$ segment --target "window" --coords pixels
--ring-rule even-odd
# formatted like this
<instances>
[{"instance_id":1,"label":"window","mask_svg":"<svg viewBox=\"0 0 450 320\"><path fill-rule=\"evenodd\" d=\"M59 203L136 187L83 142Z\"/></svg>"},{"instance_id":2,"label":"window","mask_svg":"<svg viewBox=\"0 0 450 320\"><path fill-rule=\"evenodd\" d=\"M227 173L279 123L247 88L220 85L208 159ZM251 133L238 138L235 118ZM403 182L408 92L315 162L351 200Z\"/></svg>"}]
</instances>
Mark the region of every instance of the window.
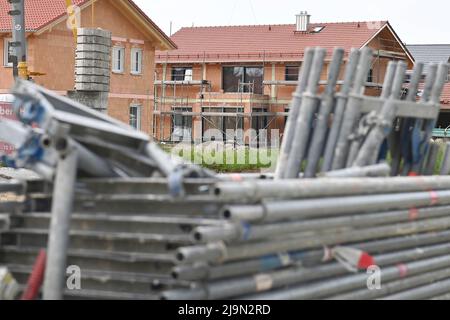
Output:
<instances>
[{"instance_id":1,"label":"window","mask_svg":"<svg viewBox=\"0 0 450 320\"><path fill-rule=\"evenodd\" d=\"M367 80L368 83L373 83L373 69L370 69L369 72Z\"/></svg>"},{"instance_id":2,"label":"window","mask_svg":"<svg viewBox=\"0 0 450 320\"><path fill-rule=\"evenodd\" d=\"M256 116L252 117L252 129L256 130L257 131L266 129L268 124L268 117L264 115L254 115ZM253 108L253 113L267 113L269 109L265 108Z\"/></svg>"},{"instance_id":3,"label":"window","mask_svg":"<svg viewBox=\"0 0 450 320\"><path fill-rule=\"evenodd\" d=\"M124 70L125 47L114 47L112 53L112 71L116 73L122 73L125 71Z\"/></svg>"},{"instance_id":4,"label":"window","mask_svg":"<svg viewBox=\"0 0 450 320\"><path fill-rule=\"evenodd\" d=\"M313 28L313 33L319 33L326 27L324 26L317 26Z\"/></svg>"},{"instance_id":5,"label":"window","mask_svg":"<svg viewBox=\"0 0 450 320\"><path fill-rule=\"evenodd\" d=\"M263 74L264 72L262 67L254 67L251 66L247 67L223 67L223 88L224 92L249 92L253 91L253 93L258 94L262 94L263 88Z\"/></svg>"},{"instance_id":6,"label":"window","mask_svg":"<svg viewBox=\"0 0 450 320\"><path fill-rule=\"evenodd\" d=\"M412 75L410 71L407 71L404 82L406 83L410 83Z\"/></svg>"},{"instance_id":7,"label":"window","mask_svg":"<svg viewBox=\"0 0 450 320\"><path fill-rule=\"evenodd\" d=\"M137 130L141 130L141 106L139 105L134 105L130 106L130 117L129 122L130 126L136 129Z\"/></svg>"},{"instance_id":8,"label":"window","mask_svg":"<svg viewBox=\"0 0 450 320\"><path fill-rule=\"evenodd\" d=\"M296 65L291 65L293 66L286 66L285 73L285 80L288 81L298 81L299 77L300 66Z\"/></svg>"},{"instance_id":9,"label":"window","mask_svg":"<svg viewBox=\"0 0 450 320\"><path fill-rule=\"evenodd\" d=\"M223 88L224 92L238 92L239 90L239 84L244 81L244 68L240 67L224 67L223 70Z\"/></svg>"},{"instance_id":10,"label":"window","mask_svg":"<svg viewBox=\"0 0 450 320\"><path fill-rule=\"evenodd\" d=\"M285 128L288 121L288 116L290 111L290 107L286 107L288 108L284 108L286 109L284 110L287 115L284 117L285 124L284 127ZM283 134L284 136L284 131Z\"/></svg>"},{"instance_id":11,"label":"window","mask_svg":"<svg viewBox=\"0 0 450 320\"><path fill-rule=\"evenodd\" d=\"M244 113L244 108L222 108L203 108L203 113L214 112L227 113L227 115L221 116L213 116L205 115L202 120L203 122L203 141L211 141L217 139L221 141L231 142L235 142L242 144L243 140L242 133L244 126L244 117L237 115L233 115L236 113ZM220 133L220 136L215 136L216 133Z\"/></svg>"},{"instance_id":12,"label":"window","mask_svg":"<svg viewBox=\"0 0 450 320\"><path fill-rule=\"evenodd\" d=\"M264 131L262 130L267 130L268 128L267 129L269 122L268 116L259 114L259 116L257 113L267 113L269 109L265 108L253 108L253 113L256 113L252 118L252 129L256 131L257 136L253 138L255 139L251 141L250 141L252 146L255 146L255 143L258 148L261 146L261 141L266 148L268 146L262 141L260 140L268 139L268 136L264 137Z\"/></svg>"},{"instance_id":13,"label":"window","mask_svg":"<svg viewBox=\"0 0 450 320\"><path fill-rule=\"evenodd\" d=\"M131 73L137 75L142 74L142 62L143 50L139 48L133 48L131 51Z\"/></svg>"},{"instance_id":14,"label":"window","mask_svg":"<svg viewBox=\"0 0 450 320\"><path fill-rule=\"evenodd\" d=\"M244 82L251 85L253 84L253 93L258 94L262 94L263 84L263 68L259 67L246 67L245 70L245 77ZM249 88L248 87L246 91L244 87L244 92L248 92Z\"/></svg>"},{"instance_id":15,"label":"window","mask_svg":"<svg viewBox=\"0 0 450 320\"><path fill-rule=\"evenodd\" d=\"M193 79L193 71L192 67L175 67L173 68L172 69L172 81L192 81Z\"/></svg>"},{"instance_id":16,"label":"window","mask_svg":"<svg viewBox=\"0 0 450 320\"><path fill-rule=\"evenodd\" d=\"M8 38L4 39L4 66L11 67L13 66L13 56L11 55L12 53L12 48L11 44L12 40L13 39Z\"/></svg>"},{"instance_id":17,"label":"window","mask_svg":"<svg viewBox=\"0 0 450 320\"><path fill-rule=\"evenodd\" d=\"M192 107L174 107L173 109L174 113L173 117L172 140L174 142L188 141L192 141L192 115L183 115L183 113L188 112L192 112Z\"/></svg>"},{"instance_id":18,"label":"window","mask_svg":"<svg viewBox=\"0 0 450 320\"><path fill-rule=\"evenodd\" d=\"M406 83L410 83L412 78L413 71L412 70L408 70L406 74L404 82ZM421 81L425 81L426 79L426 74L423 74L421 77Z\"/></svg>"}]
</instances>

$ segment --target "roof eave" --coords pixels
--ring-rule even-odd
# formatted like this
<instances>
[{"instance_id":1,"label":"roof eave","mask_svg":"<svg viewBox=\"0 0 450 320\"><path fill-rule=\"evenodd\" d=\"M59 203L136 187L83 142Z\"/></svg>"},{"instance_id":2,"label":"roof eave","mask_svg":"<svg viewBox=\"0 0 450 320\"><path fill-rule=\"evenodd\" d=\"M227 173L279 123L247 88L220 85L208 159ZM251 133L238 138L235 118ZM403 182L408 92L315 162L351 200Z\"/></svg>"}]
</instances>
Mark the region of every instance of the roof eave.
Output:
<instances>
[{"instance_id":1,"label":"roof eave","mask_svg":"<svg viewBox=\"0 0 450 320\"><path fill-rule=\"evenodd\" d=\"M397 40L401 46L413 63L415 63L415 59L405 44L398 35L395 30L391 25L389 21L387 21L387 26L388 26L390 31L392 32L394 36Z\"/></svg>"},{"instance_id":2,"label":"roof eave","mask_svg":"<svg viewBox=\"0 0 450 320\"><path fill-rule=\"evenodd\" d=\"M41 26L37 29L32 32L36 33L38 36L48 30L52 29L54 27L67 19L67 14L63 13L52 20ZM82 10L88 7L94 2L97 0L91 0L83 3L84 4L79 5L80 9L81 10Z\"/></svg>"},{"instance_id":3,"label":"roof eave","mask_svg":"<svg viewBox=\"0 0 450 320\"><path fill-rule=\"evenodd\" d=\"M414 58L406 46L401 40L389 22L390 21L386 21L384 25L380 27L380 29L369 39L361 46L361 49L365 47L374 39L386 28L390 31L401 47L405 52L408 57L412 62L412 63L416 63Z\"/></svg>"},{"instance_id":4,"label":"roof eave","mask_svg":"<svg viewBox=\"0 0 450 320\"><path fill-rule=\"evenodd\" d=\"M120 0L118 4L124 4L126 9L130 9L128 13L142 21L143 26L146 27L147 31L155 37L158 41L156 48L161 51L172 50L178 49L177 45L171 40L169 36L167 36L149 16L143 12L141 8L131 0Z\"/></svg>"},{"instance_id":5,"label":"roof eave","mask_svg":"<svg viewBox=\"0 0 450 320\"><path fill-rule=\"evenodd\" d=\"M122 7L129 9L128 12L134 14L132 15L142 21L141 25L142 24L153 37L158 40L155 48L161 51L169 50L173 50L178 49L176 45L154 22L131 0L120 0L112 2L115 4L118 2L124 5ZM27 32L36 33L37 35L41 34L50 29L54 27L67 19L67 15L65 13L34 30L27 30ZM80 5L80 9L82 10L92 5L92 4L98 0L90 0ZM12 30L4 31L0 31L0 33L10 33Z\"/></svg>"},{"instance_id":6,"label":"roof eave","mask_svg":"<svg viewBox=\"0 0 450 320\"><path fill-rule=\"evenodd\" d=\"M12 33L12 30L0 30L0 34L7 34ZM28 29L27 31L26 29L26 33L34 33L38 31L34 29L32 29L32 30Z\"/></svg>"}]
</instances>

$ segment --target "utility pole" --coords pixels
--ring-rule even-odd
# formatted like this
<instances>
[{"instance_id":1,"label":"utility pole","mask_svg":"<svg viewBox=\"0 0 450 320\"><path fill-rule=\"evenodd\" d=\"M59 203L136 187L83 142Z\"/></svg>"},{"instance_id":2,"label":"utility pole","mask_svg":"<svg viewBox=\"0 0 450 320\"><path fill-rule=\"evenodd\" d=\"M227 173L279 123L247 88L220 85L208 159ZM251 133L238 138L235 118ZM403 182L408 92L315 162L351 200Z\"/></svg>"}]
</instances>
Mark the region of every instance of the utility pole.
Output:
<instances>
[{"instance_id":1,"label":"utility pole","mask_svg":"<svg viewBox=\"0 0 450 320\"><path fill-rule=\"evenodd\" d=\"M13 50L12 54L13 58L13 73L15 78L19 77L23 79L28 79L27 53L26 37L25 16L24 0L7 0L11 5L11 10L7 13L12 16L12 30L13 40L11 44Z\"/></svg>"}]
</instances>

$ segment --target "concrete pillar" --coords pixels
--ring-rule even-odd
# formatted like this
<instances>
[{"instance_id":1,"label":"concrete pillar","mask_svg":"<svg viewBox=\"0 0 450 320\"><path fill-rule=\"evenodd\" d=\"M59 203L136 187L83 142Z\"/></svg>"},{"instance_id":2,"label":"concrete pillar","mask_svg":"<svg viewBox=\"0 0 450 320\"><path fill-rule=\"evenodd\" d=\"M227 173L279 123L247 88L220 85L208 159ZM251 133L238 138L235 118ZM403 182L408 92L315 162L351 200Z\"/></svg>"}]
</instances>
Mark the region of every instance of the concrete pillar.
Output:
<instances>
[{"instance_id":1,"label":"concrete pillar","mask_svg":"<svg viewBox=\"0 0 450 320\"><path fill-rule=\"evenodd\" d=\"M110 78L111 68L110 64L111 58L112 35L110 31L95 29L79 28L77 42L75 70L75 91L69 91L68 96L74 100L86 105L101 112L107 112L108 102L108 98L110 90Z\"/></svg>"},{"instance_id":2,"label":"concrete pillar","mask_svg":"<svg viewBox=\"0 0 450 320\"><path fill-rule=\"evenodd\" d=\"M276 64L274 63L272 63L272 81L276 81ZM271 98L272 100L275 99L276 95L276 87L277 86L273 85L271 87Z\"/></svg>"},{"instance_id":3,"label":"concrete pillar","mask_svg":"<svg viewBox=\"0 0 450 320\"><path fill-rule=\"evenodd\" d=\"M165 81L167 81L167 63L164 63L163 66L162 83L162 94L163 100L165 100L166 94L166 88ZM163 102L164 104L164 101Z\"/></svg>"},{"instance_id":4,"label":"concrete pillar","mask_svg":"<svg viewBox=\"0 0 450 320\"><path fill-rule=\"evenodd\" d=\"M202 118L200 117L193 117L193 136L194 144L197 145L203 143L203 129Z\"/></svg>"},{"instance_id":5,"label":"concrete pillar","mask_svg":"<svg viewBox=\"0 0 450 320\"><path fill-rule=\"evenodd\" d=\"M203 63L202 68L202 72L203 72L202 76L202 80L207 80L207 67L206 63Z\"/></svg>"}]
</instances>

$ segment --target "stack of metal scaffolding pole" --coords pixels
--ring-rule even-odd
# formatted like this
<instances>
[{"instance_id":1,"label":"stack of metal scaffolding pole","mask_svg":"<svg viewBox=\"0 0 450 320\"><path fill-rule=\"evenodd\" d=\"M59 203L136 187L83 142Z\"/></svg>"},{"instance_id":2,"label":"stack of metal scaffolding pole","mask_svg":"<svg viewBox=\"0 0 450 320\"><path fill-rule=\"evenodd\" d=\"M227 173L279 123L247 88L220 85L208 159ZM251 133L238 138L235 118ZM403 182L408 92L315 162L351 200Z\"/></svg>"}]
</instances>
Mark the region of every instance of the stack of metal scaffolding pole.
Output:
<instances>
[{"instance_id":1,"label":"stack of metal scaffolding pole","mask_svg":"<svg viewBox=\"0 0 450 320\"><path fill-rule=\"evenodd\" d=\"M376 165L391 158L392 165L389 169L389 175L397 175L401 172L411 172L411 160L417 164L414 170L421 174L432 174L432 168L436 161L436 148L429 144L430 130L435 123L439 112L439 98L446 80L443 76L448 70L448 64L435 65L427 75L425 89L421 96L421 102L417 103L419 83L422 78L423 64L419 63L415 66L412 78L409 84L405 84L406 66L404 62L390 62L387 69L380 98L370 98L365 95L366 80L373 60L373 52L368 48L350 53L349 60L345 68L344 77L340 90L336 89L342 67L343 51L338 48L334 50L328 69L328 80L322 89L319 85L320 76L324 67L324 50L317 47L314 51L309 49L300 73L300 81L292 103L287 123L286 133L282 144L279 162L276 169L275 179L314 178L335 170L339 176L375 175L372 170L363 167ZM340 171L350 167L357 171ZM432 112L417 112L418 108ZM405 145L396 140L401 138ZM401 133L396 126L402 126ZM385 176L385 169L380 174ZM411 130L414 123L415 129Z\"/></svg>"},{"instance_id":2,"label":"stack of metal scaffolding pole","mask_svg":"<svg viewBox=\"0 0 450 320\"><path fill-rule=\"evenodd\" d=\"M443 76L449 66L441 65L428 75L426 88L420 101L414 100L422 68L417 66L406 100L401 97L406 66L402 62L390 63L381 97L369 97L364 94L366 78L371 65L372 53L370 49L352 50L344 71L342 67L344 52L340 48L333 51L327 87L319 85L327 51L320 49L308 49L291 107L289 125L275 175L248 174L218 175L200 167L168 156L146 136L107 116L31 83L19 81L12 91L16 97L15 108L21 123L0 121L0 138L14 144L18 150L11 156L4 156L3 161L9 165L33 170L41 175L42 181L0 182L0 193L11 192L21 196L14 201L0 201L0 230L6 224L0 236L0 264L8 267L21 284L25 284L35 258L42 248L47 248L48 261L43 293L44 299L80 298L155 299L376 299L412 299L441 298L448 295L450 256L450 187L448 151L441 166L436 166L438 143L429 143L428 130L438 116ZM391 143L394 125L398 119L405 123L410 154L401 152L391 167L386 151L397 148ZM69 265L79 266L82 271L82 290L65 290L65 267ZM381 289L373 291L369 280L371 270L381 274ZM416 171L415 164L423 176L391 177L392 172ZM344 79L341 86L336 85L342 72ZM439 169L442 176L431 175Z\"/></svg>"},{"instance_id":3,"label":"stack of metal scaffolding pole","mask_svg":"<svg viewBox=\"0 0 450 320\"><path fill-rule=\"evenodd\" d=\"M174 183L179 180L178 176L186 177L193 176L198 177L213 176L213 174L201 168L171 157L164 152L143 133L134 130L122 123L67 98L58 96L52 92L36 85L25 81L18 81L12 91L16 98L15 109L22 124L9 121L2 120L1 128L9 128L0 131L3 141L14 141L17 151L14 159L5 157L4 161L10 166L24 167L38 171L46 171L48 180L52 180L55 171L57 160L57 151L70 145L75 145L78 153L78 161L79 175L90 177L134 177L171 176ZM62 130L67 130L69 135L67 139L61 137ZM45 166L46 170L41 169Z\"/></svg>"},{"instance_id":4,"label":"stack of metal scaffolding pole","mask_svg":"<svg viewBox=\"0 0 450 320\"><path fill-rule=\"evenodd\" d=\"M293 135L293 139L291 148L289 152L287 164L285 170L284 178L294 178L298 177L301 170L301 165L307 154L307 148L312 128L313 117L320 102L318 95L319 83L326 53L326 49L317 48L314 53L314 58L312 62L311 69L308 79L308 84L302 98L299 114L295 126L295 131Z\"/></svg>"},{"instance_id":5,"label":"stack of metal scaffolding pole","mask_svg":"<svg viewBox=\"0 0 450 320\"><path fill-rule=\"evenodd\" d=\"M345 109L340 131L338 134L338 138L334 155L332 169L336 170L344 168L347 161L351 140L350 141L351 135L356 132L357 124L361 115L361 94L363 93L365 84L372 60L372 50L366 47L361 53L361 57L356 71L356 75L352 86L352 90Z\"/></svg>"},{"instance_id":6,"label":"stack of metal scaffolding pole","mask_svg":"<svg viewBox=\"0 0 450 320\"><path fill-rule=\"evenodd\" d=\"M161 295L161 299L222 299L231 298L254 299L312 299L344 296L357 297L353 292L363 292L369 298L385 297L393 292L412 289L430 280L439 281L445 278L449 262L450 208L446 203L447 187L443 184L449 177L400 177L396 178L368 178L293 180L284 180L285 187L278 181L217 182L211 192L220 199L248 203L223 206L222 213L229 223L212 226L203 226L193 229L192 238L198 244L179 248L176 255L178 264L170 273L174 279L191 281L199 283L191 288L165 290ZM367 275L365 270L368 266L361 262L362 257L370 257L367 262L380 268L387 288L376 296L366 287Z\"/></svg>"},{"instance_id":7,"label":"stack of metal scaffolding pole","mask_svg":"<svg viewBox=\"0 0 450 320\"><path fill-rule=\"evenodd\" d=\"M278 198L274 188L278 181L244 180L242 191L256 186L270 193L253 195L243 192L243 197L225 195L225 186L231 190L241 183L199 179L185 180L186 197L177 199L164 196L170 192L164 178L150 179L94 179L82 180L82 188L75 196L70 236L71 244L67 252L69 261L76 261L89 274L95 274L94 267L100 271L101 261L108 261L106 253L128 263L126 279L136 279L138 268L145 260L149 284L148 293L141 298L184 299L217 299L234 298L257 299L299 299L353 297L352 292L363 292L370 298L382 298L427 284L429 280L439 281L445 277L449 262L450 247L448 243L450 235L449 205L445 205L450 181L448 177L401 177L397 178L371 178L292 180L284 182L291 193ZM218 214L221 208L239 209L238 212L253 211L259 206L276 209L267 199L283 204L293 201L310 208L333 199L347 199L361 197L369 201L374 197L385 198L388 191L394 202L397 197L411 199L410 194L405 197L404 190L423 195L423 207L413 202L399 205L404 209L370 210L359 209L356 213L327 209L325 205L316 213L306 210L297 220L298 212L289 220L267 217L268 221L224 220ZM355 252L359 257L367 256L367 262L381 267L386 288L383 295L372 297L364 286L367 275L364 269L368 264L355 263L345 252ZM79 294L100 286L89 280ZM2 251L3 257L19 249L6 245ZM110 261L110 268L120 268L119 263ZM327 185L331 187L321 195L321 187ZM358 187L362 185L361 196L356 195ZM86 259L100 259L94 265ZM113 271L104 271L112 277L117 277ZM22 231L11 229L9 236ZM132 224L132 228L126 231L125 224ZM17 265L12 271L20 275ZM99 225L93 224L96 219L103 222ZM332 188L333 180L339 188ZM14 222L20 216L12 215ZM443 292L432 290L433 295Z\"/></svg>"},{"instance_id":8,"label":"stack of metal scaffolding pole","mask_svg":"<svg viewBox=\"0 0 450 320\"><path fill-rule=\"evenodd\" d=\"M327 141L321 171L324 172L330 171L332 168L335 150L341 128L345 110L356 72L361 53L359 50L354 49L350 54L349 60L345 72L343 85L340 92L336 97L336 105L334 111L333 119Z\"/></svg>"},{"instance_id":9,"label":"stack of metal scaffolding pole","mask_svg":"<svg viewBox=\"0 0 450 320\"><path fill-rule=\"evenodd\" d=\"M299 83L295 92L290 106L289 115L286 122L284 138L282 142L279 159L277 165L275 176L278 180L285 177L285 173L284 169L287 164L296 128L296 124L300 111L302 100L302 96L306 88L309 75L315 52L310 48L306 50L304 62L299 75Z\"/></svg>"},{"instance_id":10,"label":"stack of metal scaffolding pole","mask_svg":"<svg viewBox=\"0 0 450 320\"><path fill-rule=\"evenodd\" d=\"M311 142L311 146L308 155L307 164L304 176L307 178L315 176L318 168L320 158L324 150L324 144L327 133L329 117L333 109L334 103L335 102L334 98L336 90L336 86L341 68L344 54L344 49L335 49L331 63L330 63L326 90L321 99L321 101L316 122L316 129L314 130Z\"/></svg>"}]
</instances>

